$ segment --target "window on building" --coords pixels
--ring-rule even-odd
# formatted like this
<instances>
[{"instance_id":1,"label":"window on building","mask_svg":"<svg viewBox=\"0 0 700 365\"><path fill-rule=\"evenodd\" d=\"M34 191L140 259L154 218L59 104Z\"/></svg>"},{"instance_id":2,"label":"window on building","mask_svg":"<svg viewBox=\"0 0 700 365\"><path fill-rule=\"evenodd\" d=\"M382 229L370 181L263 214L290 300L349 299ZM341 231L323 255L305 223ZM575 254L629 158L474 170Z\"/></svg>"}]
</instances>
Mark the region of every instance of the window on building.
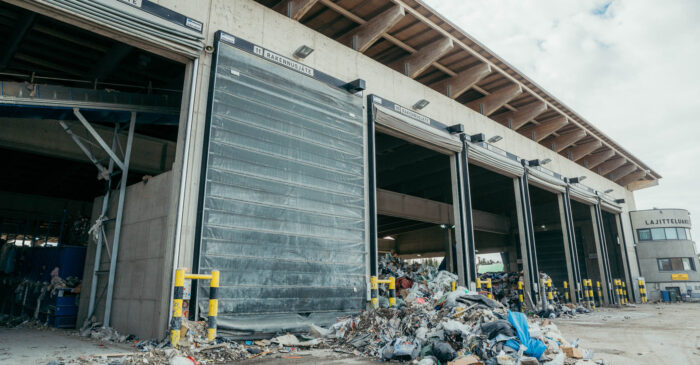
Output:
<instances>
[{"instance_id":1,"label":"window on building","mask_svg":"<svg viewBox=\"0 0 700 365\"><path fill-rule=\"evenodd\" d=\"M693 258L684 257L682 258L661 258L657 259L659 271L696 271L695 264Z\"/></svg>"},{"instance_id":2,"label":"window on building","mask_svg":"<svg viewBox=\"0 0 700 365\"><path fill-rule=\"evenodd\" d=\"M666 239L665 234L665 229L663 228L652 228L651 231L652 240L664 240Z\"/></svg>"},{"instance_id":3,"label":"window on building","mask_svg":"<svg viewBox=\"0 0 700 365\"><path fill-rule=\"evenodd\" d=\"M688 239L686 233L686 229L684 228L678 228L676 229L677 231L678 239L682 240L686 240Z\"/></svg>"},{"instance_id":4,"label":"window on building","mask_svg":"<svg viewBox=\"0 0 700 365\"><path fill-rule=\"evenodd\" d=\"M649 229L640 229L636 232L638 232L638 240L641 241L647 241L652 239L651 237L651 233Z\"/></svg>"},{"instance_id":5,"label":"window on building","mask_svg":"<svg viewBox=\"0 0 700 365\"><path fill-rule=\"evenodd\" d=\"M665 228L665 236L667 240L678 240L678 237L676 228Z\"/></svg>"},{"instance_id":6,"label":"window on building","mask_svg":"<svg viewBox=\"0 0 700 365\"><path fill-rule=\"evenodd\" d=\"M692 240L691 231L689 228L686 228L687 238L688 240Z\"/></svg>"}]
</instances>

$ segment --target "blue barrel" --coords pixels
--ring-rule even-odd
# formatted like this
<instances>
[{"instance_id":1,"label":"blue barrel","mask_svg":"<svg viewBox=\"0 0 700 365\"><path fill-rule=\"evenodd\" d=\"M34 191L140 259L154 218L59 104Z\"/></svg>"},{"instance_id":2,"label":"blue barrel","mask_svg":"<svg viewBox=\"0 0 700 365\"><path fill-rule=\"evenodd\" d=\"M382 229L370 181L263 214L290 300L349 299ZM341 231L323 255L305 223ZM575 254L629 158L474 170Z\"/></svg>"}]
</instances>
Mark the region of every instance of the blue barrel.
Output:
<instances>
[{"instance_id":1,"label":"blue barrel","mask_svg":"<svg viewBox=\"0 0 700 365\"><path fill-rule=\"evenodd\" d=\"M669 291L663 290L659 291L661 292L662 300L665 302L670 302L670 295Z\"/></svg>"}]
</instances>

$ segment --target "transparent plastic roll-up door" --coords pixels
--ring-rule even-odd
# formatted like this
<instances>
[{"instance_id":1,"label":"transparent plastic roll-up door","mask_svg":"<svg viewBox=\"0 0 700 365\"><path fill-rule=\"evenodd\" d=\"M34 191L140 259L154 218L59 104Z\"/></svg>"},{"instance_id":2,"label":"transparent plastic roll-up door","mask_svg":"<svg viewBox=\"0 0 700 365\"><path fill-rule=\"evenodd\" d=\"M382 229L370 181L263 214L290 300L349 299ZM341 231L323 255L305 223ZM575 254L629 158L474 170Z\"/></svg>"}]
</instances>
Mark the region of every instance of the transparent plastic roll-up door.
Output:
<instances>
[{"instance_id":1,"label":"transparent plastic roll-up door","mask_svg":"<svg viewBox=\"0 0 700 365\"><path fill-rule=\"evenodd\" d=\"M218 324L220 328L256 332L273 332L305 327L305 323L328 322L343 314L362 311L365 304L365 213L363 113L362 98L287 68L220 42L212 71L214 73L209 112L208 141L205 147L206 167L200 205L201 209L199 256L199 271L205 273L215 269L221 272ZM197 300L200 313L206 313L208 290L205 282L198 287Z\"/></svg>"}]
</instances>

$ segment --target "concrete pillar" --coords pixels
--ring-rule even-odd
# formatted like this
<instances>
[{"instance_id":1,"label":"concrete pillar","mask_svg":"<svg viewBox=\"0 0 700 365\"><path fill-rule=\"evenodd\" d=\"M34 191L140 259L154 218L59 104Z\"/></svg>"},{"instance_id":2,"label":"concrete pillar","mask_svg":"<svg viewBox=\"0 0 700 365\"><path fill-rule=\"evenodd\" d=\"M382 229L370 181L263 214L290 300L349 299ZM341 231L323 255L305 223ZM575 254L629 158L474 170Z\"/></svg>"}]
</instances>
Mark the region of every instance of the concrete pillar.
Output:
<instances>
[{"instance_id":1,"label":"concrete pillar","mask_svg":"<svg viewBox=\"0 0 700 365\"><path fill-rule=\"evenodd\" d=\"M563 240L565 251L565 256L567 268L567 274L569 290L569 296L573 303L577 303L575 287L576 288L574 269L572 266L572 255L574 255L571 250L569 238L567 233L569 229L567 222L565 210L566 210L563 194L559 193L557 196L558 203L563 236Z\"/></svg>"},{"instance_id":2,"label":"concrete pillar","mask_svg":"<svg viewBox=\"0 0 700 365\"><path fill-rule=\"evenodd\" d=\"M592 205L591 204L590 208L594 239L597 259L600 279L602 287L603 295L605 304L611 304L611 299L609 296L608 283L606 279L605 270L605 262L603 258L603 253L601 249L601 242L600 238L603 233L599 229L599 225L595 222L597 222L596 206Z\"/></svg>"}]
</instances>

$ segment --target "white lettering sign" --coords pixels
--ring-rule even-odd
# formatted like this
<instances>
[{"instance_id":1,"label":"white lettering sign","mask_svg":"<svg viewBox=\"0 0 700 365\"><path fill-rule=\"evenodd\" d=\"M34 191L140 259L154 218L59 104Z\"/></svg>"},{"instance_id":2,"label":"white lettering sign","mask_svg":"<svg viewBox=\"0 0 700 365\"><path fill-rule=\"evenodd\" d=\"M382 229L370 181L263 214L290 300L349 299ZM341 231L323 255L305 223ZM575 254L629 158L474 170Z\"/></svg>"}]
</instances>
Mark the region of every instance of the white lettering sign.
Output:
<instances>
[{"instance_id":1,"label":"white lettering sign","mask_svg":"<svg viewBox=\"0 0 700 365\"><path fill-rule=\"evenodd\" d=\"M272 52L265 49L263 56L268 59L274 62L308 75L314 77L314 70L309 67Z\"/></svg>"},{"instance_id":2,"label":"white lettering sign","mask_svg":"<svg viewBox=\"0 0 700 365\"><path fill-rule=\"evenodd\" d=\"M422 122L426 124L430 125L430 119L427 117L407 109L396 104L394 106L395 111L396 111L411 118Z\"/></svg>"}]
</instances>

